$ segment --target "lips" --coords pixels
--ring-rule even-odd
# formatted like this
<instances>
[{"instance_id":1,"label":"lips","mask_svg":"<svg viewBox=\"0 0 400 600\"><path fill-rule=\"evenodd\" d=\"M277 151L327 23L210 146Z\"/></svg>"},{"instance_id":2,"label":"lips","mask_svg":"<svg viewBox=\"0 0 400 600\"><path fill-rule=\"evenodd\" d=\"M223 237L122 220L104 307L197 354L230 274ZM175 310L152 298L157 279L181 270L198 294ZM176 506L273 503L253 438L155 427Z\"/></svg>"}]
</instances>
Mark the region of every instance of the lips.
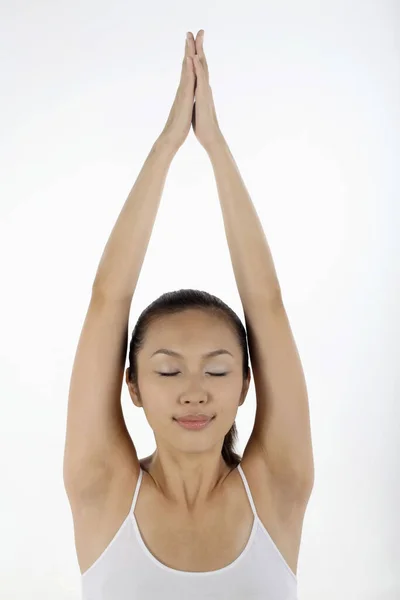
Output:
<instances>
[{"instance_id":1,"label":"lips","mask_svg":"<svg viewBox=\"0 0 400 600\"><path fill-rule=\"evenodd\" d=\"M212 419L212 417L200 416L187 416L177 419L176 420L180 422L199 422L203 423L208 421Z\"/></svg>"}]
</instances>

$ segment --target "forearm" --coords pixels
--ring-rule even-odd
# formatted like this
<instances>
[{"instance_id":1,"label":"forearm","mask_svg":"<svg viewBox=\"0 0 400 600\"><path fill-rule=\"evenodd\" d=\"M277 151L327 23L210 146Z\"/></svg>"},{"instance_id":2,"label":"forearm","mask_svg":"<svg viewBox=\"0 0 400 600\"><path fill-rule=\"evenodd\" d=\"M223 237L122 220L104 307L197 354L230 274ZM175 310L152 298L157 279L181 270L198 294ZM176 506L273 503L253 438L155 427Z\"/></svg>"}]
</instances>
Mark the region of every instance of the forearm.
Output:
<instances>
[{"instance_id":1,"label":"forearm","mask_svg":"<svg viewBox=\"0 0 400 600\"><path fill-rule=\"evenodd\" d=\"M260 221L255 208L247 191L234 159L222 134L220 139L208 152L213 168L217 185L219 198L222 210L225 231L238 290L244 309L254 301L279 298L281 293L279 284L271 253Z\"/></svg>"},{"instance_id":2,"label":"forearm","mask_svg":"<svg viewBox=\"0 0 400 600\"><path fill-rule=\"evenodd\" d=\"M122 209L109 237L100 261L93 285L93 291L107 297L118 299L132 299L150 239L168 171L175 153L169 146L158 139L152 148Z\"/></svg>"}]
</instances>

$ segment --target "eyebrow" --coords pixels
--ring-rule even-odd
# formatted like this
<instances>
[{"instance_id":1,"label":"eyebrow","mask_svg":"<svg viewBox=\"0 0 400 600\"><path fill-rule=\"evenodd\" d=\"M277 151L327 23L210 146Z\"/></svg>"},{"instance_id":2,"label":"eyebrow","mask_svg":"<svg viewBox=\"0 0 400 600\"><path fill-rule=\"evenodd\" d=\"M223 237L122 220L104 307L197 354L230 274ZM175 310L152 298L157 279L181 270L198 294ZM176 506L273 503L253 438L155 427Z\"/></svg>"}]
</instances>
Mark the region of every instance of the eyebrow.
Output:
<instances>
[{"instance_id":1,"label":"eyebrow","mask_svg":"<svg viewBox=\"0 0 400 600\"><path fill-rule=\"evenodd\" d=\"M177 352L174 351L169 349L161 348L154 352L151 356L152 357L157 354L165 354L176 357L180 358L184 358L182 355ZM202 355L202 358L206 358L223 354L228 354L233 357L233 356L228 350L224 349L218 349Z\"/></svg>"}]
</instances>

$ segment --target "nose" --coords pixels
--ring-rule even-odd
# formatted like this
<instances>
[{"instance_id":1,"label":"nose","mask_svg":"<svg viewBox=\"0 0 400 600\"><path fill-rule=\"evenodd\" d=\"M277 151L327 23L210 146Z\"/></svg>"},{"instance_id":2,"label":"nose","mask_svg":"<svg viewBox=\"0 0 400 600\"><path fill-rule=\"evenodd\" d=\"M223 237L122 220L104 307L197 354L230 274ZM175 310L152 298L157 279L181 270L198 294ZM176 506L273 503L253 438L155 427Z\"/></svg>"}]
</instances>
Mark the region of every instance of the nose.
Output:
<instances>
[{"instance_id":1,"label":"nose","mask_svg":"<svg viewBox=\"0 0 400 600\"><path fill-rule=\"evenodd\" d=\"M193 383L184 393L182 393L181 397L184 403L192 403L194 404L198 403L203 404L207 402L208 398L206 391L197 383Z\"/></svg>"},{"instance_id":2,"label":"nose","mask_svg":"<svg viewBox=\"0 0 400 600\"><path fill-rule=\"evenodd\" d=\"M193 393L186 393L182 395L182 399L184 403L196 404L197 403L203 404L207 402L207 395L203 392L195 392Z\"/></svg>"}]
</instances>

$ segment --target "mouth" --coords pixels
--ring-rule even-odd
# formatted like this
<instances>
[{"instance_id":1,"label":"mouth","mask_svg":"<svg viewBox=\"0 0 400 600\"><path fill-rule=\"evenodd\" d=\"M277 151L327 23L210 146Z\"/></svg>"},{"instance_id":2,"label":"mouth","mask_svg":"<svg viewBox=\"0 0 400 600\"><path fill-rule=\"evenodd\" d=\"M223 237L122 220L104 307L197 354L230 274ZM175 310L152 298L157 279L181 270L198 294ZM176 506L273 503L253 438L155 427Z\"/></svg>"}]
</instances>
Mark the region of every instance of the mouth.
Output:
<instances>
[{"instance_id":1,"label":"mouth","mask_svg":"<svg viewBox=\"0 0 400 600\"><path fill-rule=\"evenodd\" d=\"M177 423L179 425L185 428L186 429L195 430L199 430L204 428L208 426L215 418L215 416L208 419L196 420L180 420L174 419Z\"/></svg>"},{"instance_id":2,"label":"mouth","mask_svg":"<svg viewBox=\"0 0 400 600\"><path fill-rule=\"evenodd\" d=\"M202 422L211 420L216 415L212 416L209 416L205 414L191 415L190 414L179 418L174 418L174 420L177 420L181 422Z\"/></svg>"}]
</instances>

